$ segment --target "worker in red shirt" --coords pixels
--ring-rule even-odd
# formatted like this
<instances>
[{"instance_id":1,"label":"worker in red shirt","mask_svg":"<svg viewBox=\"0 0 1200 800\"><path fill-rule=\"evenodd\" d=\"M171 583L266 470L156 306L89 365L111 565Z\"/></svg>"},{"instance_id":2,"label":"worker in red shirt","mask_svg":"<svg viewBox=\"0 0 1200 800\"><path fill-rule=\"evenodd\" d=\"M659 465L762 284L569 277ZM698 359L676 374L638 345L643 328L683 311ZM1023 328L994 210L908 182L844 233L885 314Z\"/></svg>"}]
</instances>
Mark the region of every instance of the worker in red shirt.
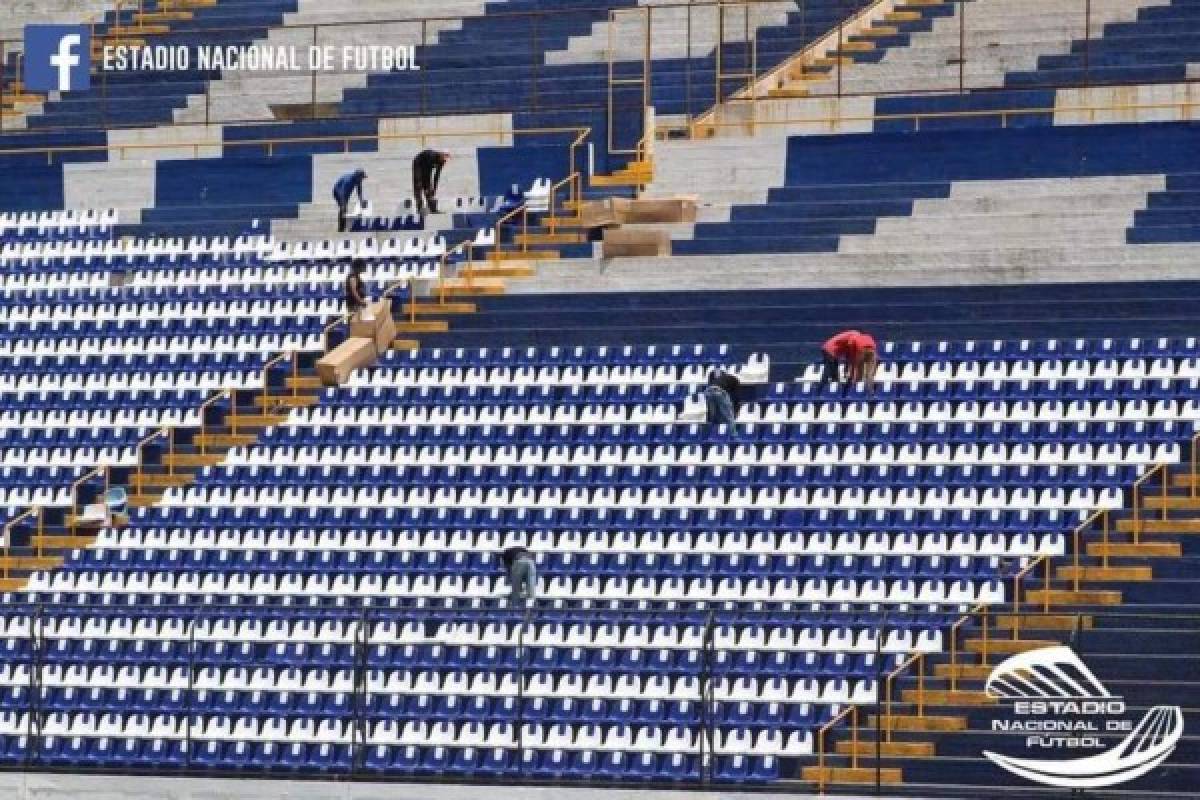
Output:
<instances>
[{"instance_id":1,"label":"worker in red shirt","mask_svg":"<svg viewBox=\"0 0 1200 800\"><path fill-rule=\"evenodd\" d=\"M877 347L874 338L868 334L855 330L846 330L835 335L825 342L822 348L823 371L821 378L821 383L840 382L839 363L845 363L845 382L843 386L843 393L847 392L849 387L860 380L865 382L868 393L872 391L875 372L878 364Z\"/></svg>"}]
</instances>

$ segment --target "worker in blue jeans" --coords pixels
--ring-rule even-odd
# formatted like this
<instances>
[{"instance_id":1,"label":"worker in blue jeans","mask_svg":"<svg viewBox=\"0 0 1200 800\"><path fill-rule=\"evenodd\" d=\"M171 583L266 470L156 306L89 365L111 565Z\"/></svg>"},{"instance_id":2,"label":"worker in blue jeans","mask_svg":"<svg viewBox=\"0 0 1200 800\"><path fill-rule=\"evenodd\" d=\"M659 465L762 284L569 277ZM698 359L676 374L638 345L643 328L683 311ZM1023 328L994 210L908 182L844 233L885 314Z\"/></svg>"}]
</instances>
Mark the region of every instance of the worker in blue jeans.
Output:
<instances>
[{"instance_id":1,"label":"worker in blue jeans","mask_svg":"<svg viewBox=\"0 0 1200 800\"><path fill-rule=\"evenodd\" d=\"M737 389L739 383L735 377L722 371L714 371L709 375L707 385L704 391L707 408L707 416L709 424L722 424L732 427L736 425L736 413L733 396Z\"/></svg>"},{"instance_id":2,"label":"worker in blue jeans","mask_svg":"<svg viewBox=\"0 0 1200 800\"><path fill-rule=\"evenodd\" d=\"M515 606L523 602L527 603L536 600L537 588L537 572L532 553L523 547L516 546L508 548L503 551L501 558L508 574L510 585L510 605Z\"/></svg>"}]
</instances>

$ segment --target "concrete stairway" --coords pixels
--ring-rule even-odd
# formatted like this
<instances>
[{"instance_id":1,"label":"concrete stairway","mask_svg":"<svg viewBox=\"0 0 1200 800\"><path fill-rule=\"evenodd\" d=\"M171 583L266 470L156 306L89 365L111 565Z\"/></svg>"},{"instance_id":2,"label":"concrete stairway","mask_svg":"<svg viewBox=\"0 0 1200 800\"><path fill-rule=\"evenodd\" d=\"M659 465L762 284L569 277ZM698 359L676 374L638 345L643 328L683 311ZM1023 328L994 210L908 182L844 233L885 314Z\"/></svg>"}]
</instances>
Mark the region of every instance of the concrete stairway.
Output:
<instances>
[{"instance_id":1,"label":"concrete stairway","mask_svg":"<svg viewBox=\"0 0 1200 800\"><path fill-rule=\"evenodd\" d=\"M256 72L232 73L208 84L207 95L190 95L186 107L175 112L175 122L219 122L275 119L272 107L309 104L314 98L318 104L335 104L341 101L344 89L365 87L368 72L344 68L340 61L342 47L362 45L390 46L436 44L440 33L461 27L461 18L484 14L484 0L454 0L447 2L412 0L400 6L389 0L367 0L363 2L300 0L297 11L285 15L282 25L254 44L265 47L293 47L305 54L310 46L333 47L337 56L336 69L313 76L310 72ZM413 72L413 80L420 80L419 73Z\"/></svg>"},{"instance_id":2,"label":"concrete stairway","mask_svg":"<svg viewBox=\"0 0 1200 800\"><path fill-rule=\"evenodd\" d=\"M864 95L959 91L960 86L970 89L1004 86L1007 73L1034 70L1041 55L1070 53L1072 42L1085 36L1081 4L1075 0L974 0L948 5L948 12L932 18L928 31L916 30L891 37L874 35L856 51L844 53L840 63L824 65L821 71L791 71L768 89L775 95L758 101L754 117L764 130L807 132L818 130L851 132L871 129L870 115L875 112L875 99ZM1105 24L1133 20L1140 8L1158 4L1156 0L1098 0L1090 6L1092 36L1099 36ZM741 127L718 128L718 135L741 136L752 130ZM815 124L803 120L825 120Z\"/></svg>"},{"instance_id":3,"label":"concrete stairway","mask_svg":"<svg viewBox=\"0 0 1200 800\"><path fill-rule=\"evenodd\" d=\"M1019 578L1014 564L1010 586L1019 587L1020 606L1006 606L963 618L950 651L914 664L894 681L893 703L881 719L871 715L857 731L841 731L828 759L834 783L872 783L877 765L885 772L902 771L905 785L913 792L936 785L939 789L1019 795L1029 784L1011 777L983 758L984 750L1010 755L1065 759L1095 754L1097 748L1051 749L1035 754L1025 749L1027 733L994 727L1013 717L1010 703L985 694L984 683L991 671L1009 655L1051 645L1067 644L1115 697L1123 699L1127 711L1121 717L1136 723L1152 706L1183 706L1184 736L1164 766L1113 790L1125 792L1189 792L1200 780L1200 738L1195 731L1200 715L1190 702L1200 690L1192 658L1200 644L1200 594L1200 497L1193 489L1200 484L1187 466L1172 469L1165 499L1154 476L1139 495L1137 518L1128 510L1087 526L1081 534L1078 567L1073 554L1053 559L1047 585L1044 565L1036 565ZM1114 748L1125 734L1101 728L1095 735L1100 748Z\"/></svg>"}]
</instances>

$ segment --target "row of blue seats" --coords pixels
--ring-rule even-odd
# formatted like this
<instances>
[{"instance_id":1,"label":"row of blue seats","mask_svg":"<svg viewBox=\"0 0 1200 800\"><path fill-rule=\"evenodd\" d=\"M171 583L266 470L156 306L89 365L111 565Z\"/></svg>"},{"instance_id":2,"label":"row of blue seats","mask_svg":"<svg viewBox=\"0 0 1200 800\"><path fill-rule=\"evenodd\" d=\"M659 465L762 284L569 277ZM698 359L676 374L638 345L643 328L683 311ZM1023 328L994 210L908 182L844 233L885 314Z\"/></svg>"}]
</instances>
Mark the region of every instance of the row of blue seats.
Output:
<instances>
[{"instance_id":1,"label":"row of blue seats","mask_svg":"<svg viewBox=\"0 0 1200 800\"><path fill-rule=\"evenodd\" d=\"M159 507L131 509L131 524L136 527L351 529L376 530L434 529L533 530L577 530L596 529L625 531L654 530L793 530L896 531L911 530L937 532L979 531L1001 528L1017 531L1055 531L1075 520L1057 511L966 511L933 510L865 511L837 509L790 509L782 512L738 510L538 509L384 508L287 508L217 507L178 508Z\"/></svg>"},{"instance_id":2,"label":"row of blue seats","mask_svg":"<svg viewBox=\"0 0 1200 800\"><path fill-rule=\"evenodd\" d=\"M68 308L99 307L120 308L141 307L146 304L226 302L238 301L263 302L279 300L319 299L344 296L344 288L338 284L320 281L265 284L245 284L194 286L139 286L105 289L18 289L0 293L0 307L25 308L44 306L56 309Z\"/></svg>"},{"instance_id":3,"label":"row of blue seats","mask_svg":"<svg viewBox=\"0 0 1200 800\"><path fill-rule=\"evenodd\" d=\"M74 356L22 356L0 360L0 374L27 375L57 375L76 372L93 373L138 373L164 371L194 371L210 369L236 370L259 369L271 358L269 354L247 352L227 353L194 352L188 353L144 352L123 354Z\"/></svg>"},{"instance_id":4,"label":"row of blue seats","mask_svg":"<svg viewBox=\"0 0 1200 800\"><path fill-rule=\"evenodd\" d=\"M25 687L8 687L0 691L0 711L12 713L54 713L67 712L169 715L192 712L205 715L344 718L354 713L354 698L346 693L286 691L40 688L35 699ZM532 723L602 723L630 725L667 725L690 728L700 723L701 711L695 703L687 701L620 699L621 700L531 697L522 702L513 697L502 697L416 694L408 695L368 691L363 712L370 717L390 720L512 722L518 719ZM710 706L709 717L714 724L797 729L810 729L829 721L830 709L825 705L716 702ZM868 665L828 673L830 677L873 674L874 666ZM867 657L853 657L854 664L864 665Z\"/></svg>"},{"instance_id":5,"label":"row of blue seats","mask_svg":"<svg viewBox=\"0 0 1200 800\"><path fill-rule=\"evenodd\" d=\"M398 485L492 485L514 483L530 485L557 484L587 486L617 484L665 486L695 484L718 486L743 486L776 484L852 486L883 485L928 485L961 486L1028 485L1049 486L1127 483L1139 475L1136 467L1074 465L1070 466L905 465L868 467L825 465L818 466L712 467L691 466L681 467L604 466L600 467L417 467L352 466L344 467L208 467L198 481L207 486L341 486L389 484Z\"/></svg>"},{"instance_id":6,"label":"row of blue seats","mask_svg":"<svg viewBox=\"0 0 1200 800\"><path fill-rule=\"evenodd\" d=\"M0 737L0 764L16 766L32 763L51 766L111 768L132 767L159 770L203 769L237 771L272 771L330 773L356 772L354 752L350 746L202 741L118 739L58 739L46 736L40 746L30 747L27 736ZM657 781L697 781L703 776L697 757L690 755L627 754L622 751L606 752L524 751L491 750L377 746L368 748L361 769L371 773L422 776L453 775L457 777L628 780ZM717 780L743 783L773 781L779 776L779 766L774 756L716 756L711 775Z\"/></svg>"},{"instance_id":7,"label":"row of blue seats","mask_svg":"<svg viewBox=\"0 0 1200 800\"><path fill-rule=\"evenodd\" d=\"M30 339L50 340L166 336L174 337L187 336L293 334L303 334L322 329L329 320L319 317L309 317L302 320L280 317L251 316L237 319L143 319L136 322L113 320L64 323L10 323L0 326L0 340L24 341Z\"/></svg>"},{"instance_id":8,"label":"row of blue seats","mask_svg":"<svg viewBox=\"0 0 1200 800\"><path fill-rule=\"evenodd\" d=\"M0 408L13 412L57 410L68 411L81 411L161 408L194 409L210 397L210 393L198 390L101 391L97 390L66 394L50 392L23 393L13 392L0 392Z\"/></svg>"},{"instance_id":9,"label":"row of blue seats","mask_svg":"<svg viewBox=\"0 0 1200 800\"><path fill-rule=\"evenodd\" d=\"M857 403L870 401L903 403L910 402L983 402L1020 400L1039 401L1103 400L1121 401L1135 399L1190 399L1200 394L1200 382L1193 378L1160 379L1104 380L1072 380L938 381L890 381L877 383L870 391L860 384L846 388L824 383L800 382L773 385L765 389L760 402Z\"/></svg>"},{"instance_id":10,"label":"row of blue seats","mask_svg":"<svg viewBox=\"0 0 1200 800\"><path fill-rule=\"evenodd\" d=\"M12 228L0 231L0 245L14 243L65 242L89 242L112 241L114 233L113 227L106 225L90 227L74 228L36 226L32 227Z\"/></svg>"},{"instance_id":11,"label":"row of blue seats","mask_svg":"<svg viewBox=\"0 0 1200 800\"><path fill-rule=\"evenodd\" d=\"M459 349L425 349L408 352L391 352L380 359L380 366L399 367L440 367L447 368L541 366L631 366L676 364L722 364L730 361L730 348L725 345L659 345L655 346L551 348L485 348L477 350Z\"/></svg>"},{"instance_id":12,"label":"row of blue seats","mask_svg":"<svg viewBox=\"0 0 1200 800\"><path fill-rule=\"evenodd\" d=\"M325 396L323 404L341 408L475 406L511 406L581 404L652 404L681 402L693 393L690 387L678 385L636 385L622 384L597 386L474 386L464 387L448 386L437 388L407 386L337 389Z\"/></svg>"},{"instance_id":13,"label":"row of blue seats","mask_svg":"<svg viewBox=\"0 0 1200 800\"><path fill-rule=\"evenodd\" d=\"M732 427L700 425L444 426L346 426L315 428L292 425L271 428L260 438L260 445L278 447L360 445L468 447L542 446L546 447L698 445L718 446L763 444L864 442L868 441L922 444L999 443L1063 443L1105 441L1143 441L1172 442L1190 438L1190 427L1172 420L1161 422L1096 422L926 423L782 424L743 424Z\"/></svg>"},{"instance_id":14,"label":"row of blue seats","mask_svg":"<svg viewBox=\"0 0 1200 800\"><path fill-rule=\"evenodd\" d=\"M536 553L539 577L587 575L654 578L667 577L766 577L770 576L847 577L888 575L906 577L962 577L993 574L997 566L993 561L962 556L955 558L939 556L811 556L799 555L715 556L711 554L614 554ZM95 548L70 559L62 568L66 571L115 572L199 571L206 573L225 572L311 574L323 573L356 574L499 575L503 569L498 553L443 553L435 551L386 553L275 551L195 550L110 550Z\"/></svg>"}]
</instances>

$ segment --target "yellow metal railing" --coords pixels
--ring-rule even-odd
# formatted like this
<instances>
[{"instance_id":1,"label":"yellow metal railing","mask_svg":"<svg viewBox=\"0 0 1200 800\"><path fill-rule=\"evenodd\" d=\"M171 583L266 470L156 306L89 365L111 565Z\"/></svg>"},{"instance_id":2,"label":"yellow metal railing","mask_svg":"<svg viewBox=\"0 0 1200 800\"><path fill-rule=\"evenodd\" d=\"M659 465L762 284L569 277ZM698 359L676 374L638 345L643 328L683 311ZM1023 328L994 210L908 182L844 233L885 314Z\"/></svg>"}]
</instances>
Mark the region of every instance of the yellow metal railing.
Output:
<instances>
[{"instance_id":1,"label":"yellow metal railing","mask_svg":"<svg viewBox=\"0 0 1200 800\"><path fill-rule=\"evenodd\" d=\"M92 469L72 483L70 491L71 497L70 513L67 526L71 536L75 536L78 528L79 506L79 489L87 482L94 478L104 476L104 493L108 492L110 475L108 466L100 466Z\"/></svg>"},{"instance_id":2,"label":"yellow metal railing","mask_svg":"<svg viewBox=\"0 0 1200 800\"><path fill-rule=\"evenodd\" d=\"M143 453L146 446L159 439L165 437L168 449L168 475L174 475L174 439L173 428L163 427L139 441L135 448L138 462L134 478L135 490L134 494L139 496L143 494L144 484L143 468L144 464Z\"/></svg>"},{"instance_id":3,"label":"yellow metal railing","mask_svg":"<svg viewBox=\"0 0 1200 800\"><path fill-rule=\"evenodd\" d=\"M1157 474L1161 474L1161 519L1164 521L1168 519L1168 506L1167 502L1169 478L1169 465L1162 463L1154 466L1136 481L1132 488L1132 527L1133 544L1140 544L1143 504L1142 487L1146 484ZM1147 511L1147 522L1150 515Z\"/></svg>"},{"instance_id":4,"label":"yellow metal railing","mask_svg":"<svg viewBox=\"0 0 1200 800\"><path fill-rule=\"evenodd\" d=\"M200 455L207 455L208 445L207 422L207 412L209 408L223 398L228 397L230 401L230 416L228 420L231 434L237 435L237 405L236 390L231 388L220 390L202 404L199 409L200 415Z\"/></svg>"},{"instance_id":5,"label":"yellow metal railing","mask_svg":"<svg viewBox=\"0 0 1200 800\"><path fill-rule=\"evenodd\" d=\"M818 772L817 791L823 794L826 786L826 749L827 733L843 719L848 715L852 715L852 725L854 729L852 736L857 739L857 706L849 705L818 730L817 738Z\"/></svg>"},{"instance_id":6,"label":"yellow metal railing","mask_svg":"<svg viewBox=\"0 0 1200 800\"><path fill-rule=\"evenodd\" d=\"M11 562L15 557L12 552L16 549L13 540L14 531L18 524L32 516L37 519L34 536L35 543L33 548L37 558L41 557L43 550L42 537L44 528L43 524L44 516L42 507L33 506L7 522L3 527L4 543L3 578L7 579L11 577Z\"/></svg>"}]
</instances>

